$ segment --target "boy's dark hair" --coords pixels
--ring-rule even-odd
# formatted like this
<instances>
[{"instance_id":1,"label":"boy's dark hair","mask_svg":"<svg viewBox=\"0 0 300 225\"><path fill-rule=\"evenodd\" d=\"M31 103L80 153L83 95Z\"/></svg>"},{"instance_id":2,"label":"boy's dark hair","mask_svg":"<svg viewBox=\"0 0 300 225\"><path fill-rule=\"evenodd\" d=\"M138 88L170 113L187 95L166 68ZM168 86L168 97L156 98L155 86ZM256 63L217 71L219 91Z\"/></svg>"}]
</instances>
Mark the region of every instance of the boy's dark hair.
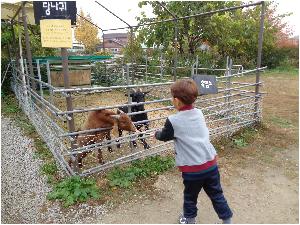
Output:
<instances>
[{"instance_id":1,"label":"boy's dark hair","mask_svg":"<svg viewBox=\"0 0 300 225\"><path fill-rule=\"evenodd\" d=\"M196 83L191 79L179 79L181 80L177 80L174 84L171 85L171 93L174 98L178 98L183 104L188 105L194 103L198 95L198 89Z\"/></svg>"}]
</instances>

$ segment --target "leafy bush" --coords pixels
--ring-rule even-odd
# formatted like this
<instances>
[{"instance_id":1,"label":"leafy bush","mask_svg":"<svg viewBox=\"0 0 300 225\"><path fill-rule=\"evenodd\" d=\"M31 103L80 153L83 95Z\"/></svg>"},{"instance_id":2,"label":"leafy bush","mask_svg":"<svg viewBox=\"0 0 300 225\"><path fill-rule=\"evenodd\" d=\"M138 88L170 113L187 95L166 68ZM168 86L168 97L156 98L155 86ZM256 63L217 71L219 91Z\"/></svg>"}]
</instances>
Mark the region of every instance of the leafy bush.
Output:
<instances>
[{"instance_id":1,"label":"leafy bush","mask_svg":"<svg viewBox=\"0 0 300 225\"><path fill-rule=\"evenodd\" d=\"M105 51L101 50L103 51L94 52L93 55L100 56L112 56L112 53L108 51Z\"/></svg>"},{"instance_id":2,"label":"leafy bush","mask_svg":"<svg viewBox=\"0 0 300 225\"><path fill-rule=\"evenodd\" d=\"M108 173L107 177L109 181L109 185L112 186L117 186L123 188L127 188L132 185L133 182L137 180L137 178L147 177L152 175L159 174L169 169L170 168L174 167L174 161L173 157L152 156L147 158L143 160L137 160L133 162L130 166L123 168L117 167Z\"/></svg>"},{"instance_id":3,"label":"leafy bush","mask_svg":"<svg viewBox=\"0 0 300 225\"><path fill-rule=\"evenodd\" d=\"M35 156L40 158L44 160L49 159L53 158L52 157L52 154L50 150L48 148L45 142L39 138L36 138L35 141L35 146L37 151L35 152Z\"/></svg>"},{"instance_id":4,"label":"leafy bush","mask_svg":"<svg viewBox=\"0 0 300 225\"><path fill-rule=\"evenodd\" d=\"M240 147L246 147L248 144L242 136L241 138L239 138L233 139L233 142L235 146Z\"/></svg>"},{"instance_id":5,"label":"leafy bush","mask_svg":"<svg viewBox=\"0 0 300 225\"><path fill-rule=\"evenodd\" d=\"M92 66L93 78L93 84L96 85L110 86L120 84L122 84L122 75L121 77L122 72L120 67L119 67L108 65L102 62L97 62L93 68Z\"/></svg>"},{"instance_id":6,"label":"leafy bush","mask_svg":"<svg viewBox=\"0 0 300 225\"><path fill-rule=\"evenodd\" d=\"M78 176L74 176L66 179L56 185L55 184L54 190L47 195L47 198L50 200L59 199L63 201L64 203L63 202L64 207L68 207L78 202L82 202L86 201L91 198L98 199L100 196L99 190L96 185L96 183L94 179L82 178Z\"/></svg>"},{"instance_id":7,"label":"leafy bush","mask_svg":"<svg viewBox=\"0 0 300 225\"><path fill-rule=\"evenodd\" d=\"M234 136L232 139L233 143L233 145L239 148L245 147L254 140L257 134L259 127L247 127L243 129L235 135Z\"/></svg>"}]
</instances>

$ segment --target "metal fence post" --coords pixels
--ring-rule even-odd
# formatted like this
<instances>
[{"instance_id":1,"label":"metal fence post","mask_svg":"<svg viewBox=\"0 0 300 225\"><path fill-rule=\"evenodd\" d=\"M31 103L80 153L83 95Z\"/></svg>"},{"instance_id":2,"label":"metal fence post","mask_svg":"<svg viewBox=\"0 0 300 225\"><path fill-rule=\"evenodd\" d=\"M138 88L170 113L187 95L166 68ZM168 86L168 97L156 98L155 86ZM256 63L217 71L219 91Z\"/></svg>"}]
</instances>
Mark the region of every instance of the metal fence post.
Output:
<instances>
[{"instance_id":1,"label":"metal fence post","mask_svg":"<svg viewBox=\"0 0 300 225\"><path fill-rule=\"evenodd\" d=\"M160 49L160 82L162 82L163 76L163 58L162 49Z\"/></svg>"},{"instance_id":2,"label":"metal fence post","mask_svg":"<svg viewBox=\"0 0 300 225\"><path fill-rule=\"evenodd\" d=\"M148 52L146 48L146 59L145 72L146 83L148 83Z\"/></svg>"},{"instance_id":3,"label":"metal fence post","mask_svg":"<svg viewBox=\"0 0 300 225\"><path fill-rule=\"evenodd\" d=\"M38 78L40 82L39 81L40 92L42 99L44 97L43 94L42 84L41 81L42 81L40 67L40 62L39 61L41 60L37 59L36 61L38 76Z\"/></svg>"},{"instance_id":4,"label":"metal fence post","mask_svg":"<svg viewBox=\"0 0 300 225\"><path fill-rule=\"evenodd\" d=\"M231 113L230 107L230 97L231 93L230 89L231 85L232 65L232 59L228 56L227 55L226 64L226 76L227 76L225 85L225 89L227 89L224 94L225 94L225 108L226 112L225 115L226 117L230 117ZM230 126L231 122L230 119L227 119L227 136L231 135L230 134Z\"/></svg>"},{"instance_id":5,"label":"metal fence post","mask_svg":"<svg viewBox=\"0 0 300 225\"><path fill-rule=\"evenodd\" d=\"M109 80L107 73L107 63L105 59L104 63L105 75L105 79L106 85L108 85L109 87L110 83L109 81L108 78Z\"/></svg>"},{"instance_id":6,"label":"metal fence post","mask_svg":"<svg viewBox=\"0 0 300 225\"><path fill-rule=\"evenodd\" d=\"M22 72L26 74L27 76L25 78L26 82L26 86L30 87L30 80L28 76L29 76L28 68L27 63L26 57L25 59L21 58L20 60L21 60L20 64L22 69ZM28 96L31 96L30 92L28 92Z\"/></svg>"},{"instance_id":7,"label":"metal fence post","mask_svg":"<svg viewBox=\"0 0 300 225\"><path fill-rule=\"evenodd\" d=\"M47 72L48 84L51 85L52 85L51 77L50 64L48 60L47 61L46 66ZM50 101L53 105L54 104L53 97L53 91L51 87L49 87Z\"/></svg>"},{"instance_id":8,"label":"metal fence post","mask_svg":"<svg viewBox=\"0 0 300 225\"><path fill-rule=\"evenodd\" d=\"M131 68L131 83L134 84L135 82L135 67L134 63L137 63L135 62L134 61L134 54L133 49L134 45L133 34L133 29L134 28L130 27L130 43L131 49L130 53L131 52L130 56Z\"/></svg>"},{"instance_id":9,"label":"metal fence post","mask_svg":"<svg viewBox=\"0 0 300 225\"><path fill-rule=\"evenodd\" d=\"M198 54L196 57L196 74L198 74L198 67L199 63Z\"/></svg>"},{"instance_id":10,"label":"metal fence post","mask_svg":"<svg viewBox=\"0 0 300 225\"><path fill-rule=\"evenodd\" d=\"M129 74L130 70L129 65L131 64L127 63L129 64L126 64L126 81L127 85L130 85L130 79ZM132 103L132 99L130 95L130 90L131 89L127 88L127 92L128 104L132 104L130 103ZM129 143L131 151L133 151L133 145L131 141L130 144ZM131 106L129 105L128 108L128 113L131 113Z\"/></svg>"},{"instance_id":11,"label":"metal fence post","mask_svg":"<svg viewBox=\"0 0 300 225\"><path fill-rule=\"evenodd\" d=\"M261 67L262 51L263 38L264 26L265 7L265 3L263 0L261 3L260 28L258 39L258 46L257 65L257 69ZM261 119L257 111L258 111L259 107L260 96L258 96L259 94L259 88L260 76L260 72L258 69L256 72L256 80L255 93L255 97L254 116L257 121L259 121Z\"/></svg>"}]
</instances>

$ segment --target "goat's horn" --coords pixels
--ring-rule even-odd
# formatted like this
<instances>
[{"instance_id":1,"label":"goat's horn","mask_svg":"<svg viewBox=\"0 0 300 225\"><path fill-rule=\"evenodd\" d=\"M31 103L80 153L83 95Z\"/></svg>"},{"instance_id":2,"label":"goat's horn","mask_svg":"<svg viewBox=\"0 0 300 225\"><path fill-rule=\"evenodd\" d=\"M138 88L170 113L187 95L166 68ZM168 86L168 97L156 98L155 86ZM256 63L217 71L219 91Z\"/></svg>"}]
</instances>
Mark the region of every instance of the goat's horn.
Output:
<instances>
[{"instance_id":1,"label":"goat's horn","mask_svg":"<svg viewBox=\"0 0 300 225\"><path fill-rule=\"evenodd\" d=\"M119 114L123 114L125 112L121 111L123 110L117 109L117 113Z\"/></svg>"}]
</instances>

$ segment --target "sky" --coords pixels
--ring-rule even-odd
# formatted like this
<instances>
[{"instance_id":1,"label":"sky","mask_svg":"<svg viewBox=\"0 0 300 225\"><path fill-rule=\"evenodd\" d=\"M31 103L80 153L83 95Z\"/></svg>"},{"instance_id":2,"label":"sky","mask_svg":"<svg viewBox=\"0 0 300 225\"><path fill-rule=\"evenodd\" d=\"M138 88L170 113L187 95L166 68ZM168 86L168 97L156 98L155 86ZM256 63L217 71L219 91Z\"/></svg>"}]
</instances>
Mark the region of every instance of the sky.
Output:
<instances>
[{"instance_id":1,"label":"sky","mask_svg":"<svg viewBox=\"0 0 300 225\"><path fill-rule=\"evenodd\" d=\"M100 3L131 25L136 25L137 23L135 17L139 15L141 11L145 11L146 15L149 17L153 17L152 11L150 7L140 9L138 6L138 0L98 0ZM82 8L85 13L90 13L93 21L95 23L100 27L104 29L113 28L117 28L126 26L126 24L121 21L117 18L112 15L100 6L93 0L77 0L77 8L78 12ZM285 19L294 31L294 35L299 35L300 28L299 23L296 22L300 20L299 13L300 0L276 0L279 4L278 9L279 14L292 12L292 15ZM109 31L112 32L117 32L119 31ZM120 29L119 32L122 32Z\"/></svg>"},{"instance_id":2,"label":"sky","mask_svg":"<svg viewBox=\"0 0 300 225\"><path fill-rule=\"evenodd\" d=\"M141 10L138 6L138 0L98 0L99 2L121 18L131 25L136 25L137 23L135 17L139 15L141 11L145 11L148 17L153 17L154 15L152 14L151 7L144 7ZM112 15L100 6L93 0L76 0L77 8L78 12L82 7L85 13L89 13L91 15L93 22L103 29L123 27L127 25ZM294 35L299 35L300 31L300 23L296 22L300 20L299 12L300 4L300 0L274 0L279 3L278 9L279 14L292 12L294 14L285 19L294 31ZM2 2L15 2L19 0L0 0ZM120 29L119 32L123 32ZM110 32L116 32L115 30Z\"/></svg>"},{"instance_id":3,"label":"sky","mask_svg":"<svg viewBox=\"0 0 300 225\"><path fill-rule=\"evenodd\" d=\"M141 11L144 11L145 11L147 16L151 17L155 16L151 12L151 7L143 7L143 10L138 7L138 0L98 0L99 4L100 3L122 19L126 22L131 25L136 25L137 23L135 17L140 15ZM126 27L127 25L112 15L100 6L93 0L77 0L77 8L78 14L81 8L86 13L90 13L92 18L93 22L103 29L117 28L122 27ZM116 32L115 30L110 32Z\"/></svg>"}]
</instances>

